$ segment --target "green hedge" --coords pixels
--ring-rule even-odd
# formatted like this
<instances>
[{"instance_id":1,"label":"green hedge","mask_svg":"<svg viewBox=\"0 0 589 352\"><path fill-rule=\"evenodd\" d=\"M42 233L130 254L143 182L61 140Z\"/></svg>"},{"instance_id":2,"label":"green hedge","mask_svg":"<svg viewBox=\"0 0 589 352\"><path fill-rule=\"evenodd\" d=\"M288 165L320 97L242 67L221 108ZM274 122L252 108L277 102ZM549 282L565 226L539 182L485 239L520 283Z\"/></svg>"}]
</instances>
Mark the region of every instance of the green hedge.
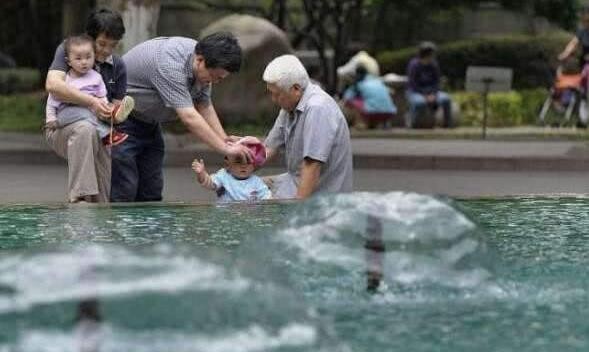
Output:
<instances>
[{"instance_id":1,"label":"green hedge","mask_svg":"<svg viewBox=\"0 0 589 352\"><path fill-rule=\"evenodd\" d=\"M27 132L40 133L43 124L45 120L45 113L44 109L46 97L44 94L37 93L35 94L24 94L5 96L0 96L0 131Z\"/></svg>"},{"instance_id":2,"label":"green hedge","mask_svg":"<svg viewBox=\"0 0 589 352\"><path fill-rule=\"evenodd\" d=\"M489 126L505 126L534 125L541 106L548 94L548 90L542 89L515 91L507 93L491 93L489 100ZM37 93L33 94L22 94L6 96L0 96L0 130L39 133L45 118L44 106L46 98L45 93ZM453 101L460 105L461 115L460 126L481 126L483 117L482 100L480 94L465 92L456 92L451 94ZM259 135L267 133L271 126L263 125L226 125L228 133ZM186 131L180 123L165 126L168 131L175 131L173 126L177 126L176 134Z\"/></svg>"},{"instance_id":3,"label":"green hedge","mask_svg":"<svg viewBox=\"0 0 589 352\"><path fill-rule=\"evenodd\" d=\"M537 123L537 117L542 105L548 94L548 91L544 89L532 89L534 90L513 91L505 93L492 93L489 95L488 108L488 126L493 127L508 127L526 125L533 125ZM481 95L477 93L465 92L452 93L452 99L459 105L461 115L460 126L482 126L483 116L483 103Z\"/></svg>"},{"instance_id":4,"label":"green hedge","mask_svg":"<svg viewBox=\"0 0 589 352\"><path fill-rule=\"evenodd\" d=\"M39 70L28 68L15 68L13 69L0 69L0 94L8 94L30 92L35 91L39 89L41 80Z\"/></svg>"},{"instance_id":5,"label":"green hedge","mask_svg":"<svg viewBox=\"0 0 589 352\"><path fill-rule=\"evenodd\" d=\"M558 53L562 51L573 35L560 32L549 36L521 36L497 37L460 41L440 46L438 52L438 59L443 75L447 77L449 88L455 90L460 90L464 88L464 80L467 67L473 65L512 67L514 71L514 77L513 88L518 89L525 89L550 86L552 79ZM415 55L415 48L409 48L396 51L382 52L376 56L381 68L381 72L393 72L399 74L405 74L408 61Z\"/></svg>"}]
</instances>

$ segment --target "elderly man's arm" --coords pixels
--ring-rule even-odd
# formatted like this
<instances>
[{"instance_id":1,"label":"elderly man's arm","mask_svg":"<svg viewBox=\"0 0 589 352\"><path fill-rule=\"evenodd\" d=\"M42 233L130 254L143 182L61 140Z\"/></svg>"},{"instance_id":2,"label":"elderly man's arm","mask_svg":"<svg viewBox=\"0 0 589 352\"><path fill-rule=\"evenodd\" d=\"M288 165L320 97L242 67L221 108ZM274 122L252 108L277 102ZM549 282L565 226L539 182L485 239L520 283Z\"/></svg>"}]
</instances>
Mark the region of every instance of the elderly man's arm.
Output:
<instances>
[{"instance_id":1,"label":"elderly man's arm","mask_svg":"<svg viewBox=\"0 0 589 352\"><path fill-rule=\"evenodd\" d=\"M217 135L219 135L225 141L228 137L221 124L218 116L214 107L212 103L208 102L209 103L200 103L195 106L197 111L202 115L204 119Z\"/></svg>"},{"instance_id":2,"label":"elderly man's arm","mask_svg":"<svg viewBox=\"0 0 589 352\"><path fill-rule=\"evenodd\" d=\"M309 158L305 158L301 166L300 175L299 185L296 197L299 199L305 199L311 196L318 186L322 164L321 162Z\"/></svg>"}]
</instances>

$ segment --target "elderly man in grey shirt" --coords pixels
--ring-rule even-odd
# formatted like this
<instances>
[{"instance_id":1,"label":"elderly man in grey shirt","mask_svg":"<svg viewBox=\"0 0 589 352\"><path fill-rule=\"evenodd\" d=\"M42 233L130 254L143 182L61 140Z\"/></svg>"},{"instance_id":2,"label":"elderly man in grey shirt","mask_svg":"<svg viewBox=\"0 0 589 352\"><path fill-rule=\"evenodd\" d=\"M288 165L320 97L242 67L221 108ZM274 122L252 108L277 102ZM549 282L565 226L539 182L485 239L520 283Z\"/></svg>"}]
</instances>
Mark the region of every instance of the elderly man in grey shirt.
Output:
<instances>
[{"instance_id":1,"label":"elderly man in grey shirt","mask_svg":"<svg viewBox=\"0 0 589 352\"><path fill-rule=\"evenodd\" d=\"M281 108L280 112L273 127L265 141L269 159L281 151L285 154L287 174L269 178L275 196L279 198L306 198L317 192L350 192L353 188L353 169L349 130L343 114L334 99L316 85L311 83L307 72L301 62L294 55L284 55L274 59L266 68L263 77L273 102Z\"/></svg>"},{"instance_id":2,"label":"elderly man in grey shirt","mask_svg":"<svg viewBox=\"0 0 589 352\"><path fill-rule=\"evenodd\" d=\"M204 38L200 41L182 37L157 38L141 43L122 56L127 68L128 89L126 93L135 99L135 108L128 119L118 129L130 135L125 142L112 149L112 176L111 201L116 202L149 201L158 201L162 199L164 145L160 123L179 118L191 133L215 150L223 154L251 159L251 154L247 148L242 145L227 142L227 137L211 102L211 84L219 82L231 73L239 71L241 63L241 50L236 39L229 33L215 33Z\"/></svg>"}]
</instances>

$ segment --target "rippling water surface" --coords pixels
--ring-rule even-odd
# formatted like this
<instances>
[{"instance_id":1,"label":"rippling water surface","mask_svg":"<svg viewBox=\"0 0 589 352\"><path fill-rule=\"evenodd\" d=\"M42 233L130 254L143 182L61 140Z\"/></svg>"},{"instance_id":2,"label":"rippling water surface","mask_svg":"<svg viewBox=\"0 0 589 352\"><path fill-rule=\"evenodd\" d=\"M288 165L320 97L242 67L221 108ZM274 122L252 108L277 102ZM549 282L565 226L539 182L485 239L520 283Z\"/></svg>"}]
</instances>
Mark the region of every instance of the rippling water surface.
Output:
<instances>
[{"instance_id":1,"label":"rippling water surface","mask_svg":"<svg viewBox=\"0 0 589 352\"><path fill-rule=\"evenodd\" d=\"M356 194L318 198L302 204L281 204L218 206L167 205L98 207L0 206L0 351L396 351L585 351L589 349L589 280L586 268L589 254L589 200L584 198L529 198L457 201L410 193Z\"/></svg>"}]
</instances>

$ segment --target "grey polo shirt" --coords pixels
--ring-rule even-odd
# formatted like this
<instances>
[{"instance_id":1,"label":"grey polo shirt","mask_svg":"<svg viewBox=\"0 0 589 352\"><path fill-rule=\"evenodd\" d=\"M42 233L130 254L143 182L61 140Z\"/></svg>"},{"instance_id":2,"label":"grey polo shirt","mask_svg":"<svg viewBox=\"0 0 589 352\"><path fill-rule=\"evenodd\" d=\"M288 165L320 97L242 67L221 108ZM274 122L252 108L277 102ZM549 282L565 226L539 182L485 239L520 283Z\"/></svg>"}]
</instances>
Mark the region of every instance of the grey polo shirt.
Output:
<instances>
[{"instance_id":1,"label":"grey polo shirt","mask_svg":"<svg viewBox=\"0 0 589 352\"><path fill-rule=\"evenodd\" d=\"M180 108L192 107L196 104L210 104L211 85L200 83L195 76L192 68L195 46L197 42L193 39L181 37L161 37L146 41L134 47L123 56L127 69L127 94L135 98L135 107L132 116L140 120L151 123L171 121L177 118L175 109Z\"/></svg>"},{"instance_id":2,"label":"grey polo shirt","mask_svg":"<svg viewBox=\"0 0 589 352\"><path fill-rule=\"evenodd\" d=\"M323 163L318 187L316 192L351 192L353 188L353 174L352 155L349 130L343 114L334 99L325 92L317 85L310 83L305 90L295 110L291 113L281 110L265 142L268 147L279 149L285 153L287 170L298 186L299 184L300 168L304 159L309 158Z\"/></svg>"}]
</instances>

